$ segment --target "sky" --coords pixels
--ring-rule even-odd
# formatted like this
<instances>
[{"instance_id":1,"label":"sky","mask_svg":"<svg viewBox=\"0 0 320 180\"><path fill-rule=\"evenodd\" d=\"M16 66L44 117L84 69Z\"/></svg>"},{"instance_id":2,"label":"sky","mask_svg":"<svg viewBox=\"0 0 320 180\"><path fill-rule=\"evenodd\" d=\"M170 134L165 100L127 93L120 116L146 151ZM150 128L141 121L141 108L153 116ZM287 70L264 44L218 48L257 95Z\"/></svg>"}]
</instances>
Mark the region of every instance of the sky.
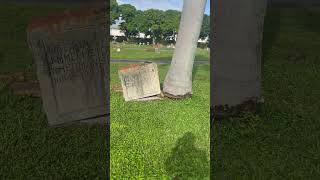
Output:
<instances>
[{"instance_id":1,"label":"sky","mask_svg":"<svg viewBox=\"0 0 320 180\"><path fill-rule=\"evenodd\" d=\"M118 4L130 4L134 6L139 10L156 9L166 10L168 9L177 10L181 11L183 6L183 0L117 0ZM205 10L205 14L209 15L210 13L210 0L207 0L206 8Z\"/></svg>"}]
</instances>

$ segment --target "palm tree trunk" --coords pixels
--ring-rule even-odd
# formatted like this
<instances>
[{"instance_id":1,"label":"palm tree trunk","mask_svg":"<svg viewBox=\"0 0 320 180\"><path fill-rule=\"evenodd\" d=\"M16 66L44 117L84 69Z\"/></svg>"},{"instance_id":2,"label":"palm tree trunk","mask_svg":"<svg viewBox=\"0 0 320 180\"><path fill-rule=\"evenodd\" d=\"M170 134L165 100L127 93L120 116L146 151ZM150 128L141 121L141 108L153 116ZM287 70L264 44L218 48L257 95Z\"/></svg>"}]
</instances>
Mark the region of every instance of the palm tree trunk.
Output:
<instances>
[{"instance_id":1,"label":"palm tree trunk","mask_svg":"<svg viewBox=\"0 0 320 180\"><path fill-rule=\"evenodd\" d=\"M198 1L190 0L185 0L184 3L181 18L177 41L172 60L171 65L165 79L164 84L163 91L167 96L176 97L182 97L192 94L192 72L195 54L196 49L202 23L204 11L205 10L206 0L196 0Z\"/></svg>"},{"instance_id":2,"label":"palm tree trunk","mask_svg":"<svg viewBox=\"0 0 320 180\"><path fill-rule=\"evenodd\" d=\"M219 114L217 107L223 107L220 105L227 105L231 107L242 105L246 102L253 101L257 102L261 95L261 59L263 28L265 13L267 5L267 0L215 0L213 3L213 39L212 68L211 75L213 82L211 92L211 103L214 113Z\"/></svg>"}]
</instances>

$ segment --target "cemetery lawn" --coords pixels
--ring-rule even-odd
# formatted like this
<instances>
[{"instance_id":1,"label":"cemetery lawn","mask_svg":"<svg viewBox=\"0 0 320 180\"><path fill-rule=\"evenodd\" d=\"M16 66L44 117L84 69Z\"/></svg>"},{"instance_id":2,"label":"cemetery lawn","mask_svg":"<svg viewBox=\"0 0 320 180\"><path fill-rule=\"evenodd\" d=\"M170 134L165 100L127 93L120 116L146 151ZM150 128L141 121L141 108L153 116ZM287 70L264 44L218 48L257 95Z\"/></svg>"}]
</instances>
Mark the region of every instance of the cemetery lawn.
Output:
<instances>
[{"instance_id":1,"label":"cemetery lawn","mask_svg":"<svg viewBox=\"0 0 320 180\"><path fill-rule=\"evenodd\" d=\"M92 179L105 179L107 175L107 155L106 132L104 128L95 126L90 127L82 126L74 126L62 128L49 128L46 123L47 121L42 109L41 99L37 98L25 97L13 95L5 86L6 83L0 80L0 179L77 179L81 178ZM51 12L55 12L63 10L65 6L26 5L7 5L1 4L0 9L0 74L17 72L22 71L33 71L32 65L33 61L32 55L27 47L25 30L29 19L33 16L44 15Z\"/></svg>"},{"instance_id":2,"label":"cemetery lawn","mask_svg":"<svg viewBox=\"0 0 320 180\"><path fill-rule=\"evenodd\" d=\"M165 47L160 49L160 53L156 53L152 46L142 45L141 46L134 44L130 44L118 43L118 45L111 44L110 48L110 52L111 56L110 59L116 59L137 60L148 60L152 61L163 60L169 60L171 61L174 49L167 48ZM204 61L209 61L210 57L210 51L201 48L197 48L196 54L195 61L199 60ZM121 47L119 52L117 52L116 47Z\"/></svg>"},{"instance_id":3,"label":"cemetery lawn","mask_svg":"<svg viewBox=\"0 0 320 180\"><path fill-rule=\"evenodd\" d=\"M214 122L213 136L212 140L214 149L213 154L213 179L319 179L320 175L320 63L320 7L315 8L303 8L299 9L293 8L271 8L268 12L265 24L263 72L263 94L266 102L257 115L247 114L243 117Z\"/></svg>"},{"instance_id":4,"label":"cemetery lawn","mask_svg":"<svg viewBox=\"0 0 320 180\"><path fill-rule=\"evenodd\" d=\"M180 175L181 179L185 179L187 177L195 179L209 179L209 134L210 126L209 122L210 80L209 76L210 72L210 66L206 65L197 65L194 70L193 89L193 94L192 98L181 100L164 99L160 100L145 102L125 102L121 92L117 92L112 89L120 85L120 80L118 76L118 69L126 65L121 63L111 63L111 100L110 104L111 122L110 152L111 172L111 179L170 179ZM162 83L169 66L169 65L158 65L160 80Z\"/></svg>"},{"instance_id":5,"label":"cemetery lawn","mask_svg":"<svg viewBox=\"0 0 320 180\"><path fill-rule=\"evenodd\" d=\"M3 84L0 83L0 153L0 179L76 179L85 177L89 179L105 179L107 170L107 157L106 132L102 127L94 126L90 127L86 126L72 126L61 128L49 128L47 125L47 120L45 115L42 110L41 100L38 98L24 97L12 95L9 91L3 89Z\"/></svg>"}]
</instances>

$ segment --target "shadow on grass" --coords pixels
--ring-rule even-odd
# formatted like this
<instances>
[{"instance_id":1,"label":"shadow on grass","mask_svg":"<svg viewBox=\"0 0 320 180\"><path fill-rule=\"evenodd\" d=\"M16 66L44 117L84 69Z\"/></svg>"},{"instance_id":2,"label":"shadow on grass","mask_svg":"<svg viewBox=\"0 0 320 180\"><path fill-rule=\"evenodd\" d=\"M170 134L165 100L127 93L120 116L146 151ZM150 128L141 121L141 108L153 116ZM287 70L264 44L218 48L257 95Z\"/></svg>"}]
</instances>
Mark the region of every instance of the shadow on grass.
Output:
<instances>
[{"instance_id":1,"label":"shadow on grass","mask_svg":"<svg viewBox=\"0 0 320 180\"><path fill-rule=\"evenodd\" d=\"M195 142L196 138L192 133L188 132L181 137L177 140L176 145L172 150L171 155L166 159L165 163L165 167L167 172L169 176L174 177L174 179L184 179L188 178L195 179L204 179L209 177L209 162L206 151L198 148L195 146Z\"/></svg>"}]
</instances>

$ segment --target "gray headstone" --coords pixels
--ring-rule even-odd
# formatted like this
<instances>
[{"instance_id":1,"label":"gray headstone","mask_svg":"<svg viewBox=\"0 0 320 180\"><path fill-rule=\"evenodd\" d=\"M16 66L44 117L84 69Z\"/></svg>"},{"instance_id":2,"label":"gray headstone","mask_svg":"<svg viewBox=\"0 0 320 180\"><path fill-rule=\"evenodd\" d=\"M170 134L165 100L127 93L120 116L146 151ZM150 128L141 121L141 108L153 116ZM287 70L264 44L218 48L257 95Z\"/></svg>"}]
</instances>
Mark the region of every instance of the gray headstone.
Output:
<instances>
[{"instance_id":1,"label":"gray headstone","mask_svg":"<svg viewBox=\"0 0 320 180\"><path fill-rule=\"evenodd\" d=\"M125 101L135 100L144 98L157 95L161 93L157 65L156 63L146 63L142 64L136 64L123 68L119 70L119 76L120 76L123 93L123 98L124 96Z\"/></svg>"},{"instance_id":2,"label":"gray headstone","mask_svg":"<svg viewBox=\"0 0 320 180\"><path fill-rule=\"evenodd\" d=\"M107 50L107 21L105 9L89 9L72 12L66 12L42 18L35 19L30 23L27 31L29 48L32 50L37 67L37 73L40 86L44 110L48 119L49 125L58 125L78 121L82 121L90 123L90 118L94 119L94 122L106 123L107 119L109 96L107 95L108 83Z\"/></svg>"}]
</instances>

